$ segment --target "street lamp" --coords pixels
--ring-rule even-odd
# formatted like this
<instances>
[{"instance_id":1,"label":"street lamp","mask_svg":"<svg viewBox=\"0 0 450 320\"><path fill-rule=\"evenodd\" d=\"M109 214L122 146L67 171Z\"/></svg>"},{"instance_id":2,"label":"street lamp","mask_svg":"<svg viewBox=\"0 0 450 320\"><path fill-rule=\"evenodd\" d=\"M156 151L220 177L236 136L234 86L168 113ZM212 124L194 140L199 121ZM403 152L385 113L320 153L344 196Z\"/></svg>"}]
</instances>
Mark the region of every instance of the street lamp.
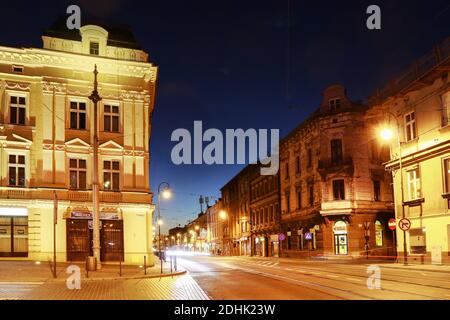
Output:
<instances>
[{"instance_id":1,"label":"street lamp","mask_svg":"<svg viewBox=\"0 0 450 320\"><path fill-rule=\"evenodd\" d=\"M158 189L158 241L158 248L160 261L161 269L161 275L163 272L163 264L161 246L161 226L163 223L162 219L161 221L160 205L161 195L162 195L164 199L168 199L171 197L170 186L167 182L163 182L159 184Z\"/></svg>"},{"instance_id":2,"label":"street lamp","mask_svg":"<svg viewBox=\"0 0 450 320\"><path fill-rule=\"evenodd\" d=\"M397 127L397 135L398 155L400 175L401 198L402 212L402 217L404 220L405 216L404 195L403 169L402 156L401 147L402 143L400 140L400 125L398 120L395 114L388 110L386 110L387 114L395 119ZM385 126L380 132L380 137L385 141L391 141L394 135L393 130ZM407 255L406 232L407 231L403 230L403 247L404 261L404 265L407 265L408 253Z\"/></svg>"}]
</instances>

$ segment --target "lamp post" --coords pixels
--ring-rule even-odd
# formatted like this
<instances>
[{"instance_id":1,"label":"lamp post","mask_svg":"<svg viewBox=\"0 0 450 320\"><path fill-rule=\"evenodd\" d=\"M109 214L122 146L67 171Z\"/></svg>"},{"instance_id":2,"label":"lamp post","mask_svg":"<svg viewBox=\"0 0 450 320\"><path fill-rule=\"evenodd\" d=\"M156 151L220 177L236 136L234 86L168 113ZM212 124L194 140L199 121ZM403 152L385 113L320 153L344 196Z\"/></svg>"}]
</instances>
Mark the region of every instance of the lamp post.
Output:
<instances>
[{"instance_id":1,"label":"lamp post","mask_svg":"<svg viewBox=\"0 0 450 320\"><path fill-rule=\"evenodd\" d=\"M228 216L226 211L225 210L221 210L219 213L219 218L222 222L223 221L227 220ZM227 233L226 235L223 231L223 225L222 228L222 244L224 250L225 248L225 237L228 233L229 232L228 227L229 229L228 220L227 223Z\"/></svg>"},{"instance_id":2,"label":"lamp post","mask_svg":"<svg viewBox=\"0 0 450 320\"><path fill-rule=\"evenodd\" d=\"M93 183L92 181L93 189L93 254L97 263L97 268L101 270L100 253L100 228L99 205L99 196L98 173L98 135L97 128L98 108L98 104L102 99L98 93L98 87L97 76L98 74L97 67L95 64L94 73L94 88L92 94L88 97L94 104L94 121L93 130L94 134L93 139L93 163L94 161L93 170Z\"/></svg>"},{"instance_id":3,"label":"lamp post","mask_svg":"<svg viewBox=\"0 0 450 320\"><path fill-rule=\"evenodd\" d=\"M401 198L402 212L402 217L404 220L405 216L404 195L403 169L402 157L401 146L402 142L400 140L400 125L398 120L395 114L388 110L385 110L387 114L395 119L397 128L397 139L398 155L400 175ZM407 265L408 257L407 251L406 236L406 232L407 231L403 230L403 245L404 265ZM384 140L388 141L392 139L393 134L391 130L386 128L381 131L380 135Z\"/></svg>"},{"instance_id":4,"label":"lamp post","mask_svg":"<svg viewBox=\"0 0 450 320\"><path fill-rule=\"evenodd\" d=\"M168 199L171 197L170 186L167 182L163 182L159 184L158 189L158 248L160 261L161 271L161 275L163 272L163 264L161 246L161 226L164 222L161 220L160 205L161 198L161 194L162 192L162 196L166 199Z\"/></svg>"}]
</instances>

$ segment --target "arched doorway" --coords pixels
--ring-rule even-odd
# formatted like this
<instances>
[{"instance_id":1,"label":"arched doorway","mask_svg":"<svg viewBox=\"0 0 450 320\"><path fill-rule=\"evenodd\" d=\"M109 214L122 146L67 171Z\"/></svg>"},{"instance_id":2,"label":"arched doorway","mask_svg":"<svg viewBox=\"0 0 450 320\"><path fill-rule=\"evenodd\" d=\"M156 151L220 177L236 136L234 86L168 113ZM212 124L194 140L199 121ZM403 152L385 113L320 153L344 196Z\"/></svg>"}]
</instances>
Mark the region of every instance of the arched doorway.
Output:
<instances>
[{"instance_id":1,"label":"arched doorway","mask_svg":"<svg viewBox=\"0 0 450 320\"><path fill-rule=\"evenodd\" d=\"M348 242L347 225L345 221L339 220L334 223L333 231L334 235L334 239L335 253L337 255L347 255L348 253Z\"/></svg>"}]
</instances>

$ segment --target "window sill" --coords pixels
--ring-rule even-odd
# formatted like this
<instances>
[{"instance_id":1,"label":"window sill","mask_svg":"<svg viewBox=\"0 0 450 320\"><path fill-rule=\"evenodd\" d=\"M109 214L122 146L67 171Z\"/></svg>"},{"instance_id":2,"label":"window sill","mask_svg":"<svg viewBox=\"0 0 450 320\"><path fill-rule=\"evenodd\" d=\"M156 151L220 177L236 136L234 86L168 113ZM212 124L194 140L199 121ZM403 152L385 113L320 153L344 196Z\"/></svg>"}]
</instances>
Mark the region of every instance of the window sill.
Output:
<instances>
[{"instance_id":1,"label":"window sill","mask_svg":"<svg viewBox=\"0 0 450 320\"><path fill-rule=\"evenodd\" d=\"M416 199L408 201L403 202L403 205L406 206L413 207L421 205L421 203L425 202L425 199L423 198L418 198L420 199Z\"/></svg>"}]
</instances>

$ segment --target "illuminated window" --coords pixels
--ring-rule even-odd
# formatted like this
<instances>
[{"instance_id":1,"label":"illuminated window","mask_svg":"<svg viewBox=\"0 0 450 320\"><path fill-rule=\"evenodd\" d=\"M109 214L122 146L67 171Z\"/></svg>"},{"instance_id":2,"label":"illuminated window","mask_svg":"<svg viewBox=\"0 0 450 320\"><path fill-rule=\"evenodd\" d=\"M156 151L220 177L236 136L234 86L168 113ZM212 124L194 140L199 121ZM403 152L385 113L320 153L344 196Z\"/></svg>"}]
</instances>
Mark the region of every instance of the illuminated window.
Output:
<instances>
[{"instance_id":1,"label":"illuminated window","mask_svg":"<svg viewBox=\"0 0 450 320\"><path fill-rule=\"evenodd\" d=\"M104 177L103 181L105 190L109 190L118 191L120 188L120 165L119 161L104 161L104 167L103 165L104 173Z\"/></svg>"},{"instance_id":2,"label":"illuminated window","mask_svg":"<svg viewBox=\"0 0 450 320\"><path fill-rule=\"evenodd\" d=\"M415 200L421 198L421 189L420 174L419 169L414 169L409 171L408 172L408 188L409 200Z\"/></svg>"},{"instance_id":3,"label":"illuminated window","mask_svg":"<svg viewBox=\"0 0 450 320\"><path fill-rule=\"evenodd\" d=\"M343 179L339 179L341 180L335 180L332 182L333 190L333 199L336 200L345 200L345 184Z\"/></svg>"},{"instance_id":4,"label":"illuminated window","mask_svg":"<svg viewBox=\"0 0 450 320\"><path fill-rule=\"evenodd\" d=\"M383 226L381 222L377 220L375 223L375 238L376 246L378 247L382 247L383 245Z\"/></svg>"},{"instance_id":5,"label":"illuminated window","mask_svg":"<svg viewBox=\"0 0 450 320\"><path fill-rule=\"evenodd\" d=\"M405 115L405 127L406 137L406 141L410 141L415 139L417 138L416 125L415 112L411 112Z\"/></svg>"},{"instance_id":6,"label":"illuminated window","mask_svg":"<svg viewBox=\"0 0 450 320\"><path fill-rule=\"evenodd\" d=\"M76 189L85 190L86 188L86 177L87 173L86 160L80 159L70 159L70 186L72 189Z\"/></svg>"},{"instance_id":7,"label":"illuminated window","mask_svg":"<svg viewBox=\"0 0 450 320\"><path fill-rule=\"evenodd\" d=\"M99 55L99 43L97 42L90 42L90 54L93 55Z\"/></svg>"},{"instance_id":8,"label":"illuminated window","mask_svg":"<svg viewBox=\"0 0 450 320\"><path fill-rule=\"evenodd\" d=\"M72 129L85 130L86 128L86 104L85 102L81 102L71 101L70 104L70 128Z\"/></svg>"},{"instance_id":9,"label":"illuminated window","mask_svg":"<svg viewBox=\"0 0 450 320\"><path fill-rule=\"evenodd\" d=\"M25 97L17 96L11 96L10 99L10 123L13 124L21 125L25 125L26 115L26 99Z\"/></svg>"},{"instance_id":10,"label":"illuminated window","mask_svg":"<svg viewBox=\"0 0 450 320\"><path fill-rule=\"evenodd\" d=\"M24 187L25 185L25 156L23 155L9 155L9 186L18 187Z\"/></svg>"},{"instance_id":11,"label":"illuminated window","mask_svg":"<svg viewBox=\"0 0 450 320\"><path fill-rule=\"evenodd\" d=\"M329 104L330 110L337 110L341 108L341 99L339 98L329 99Z\"/></svg>"},{"instance_id":12,"label":"illuminated window","mask_svg":"<svg viewBox=\"0 0 450 320\"><path fill-rule=\"evenodd\" d=\"M104 105L104 131L107 132L119 132L119 121L120 117L119 112L119 106Z\"/></svg>"}]
</instances>

